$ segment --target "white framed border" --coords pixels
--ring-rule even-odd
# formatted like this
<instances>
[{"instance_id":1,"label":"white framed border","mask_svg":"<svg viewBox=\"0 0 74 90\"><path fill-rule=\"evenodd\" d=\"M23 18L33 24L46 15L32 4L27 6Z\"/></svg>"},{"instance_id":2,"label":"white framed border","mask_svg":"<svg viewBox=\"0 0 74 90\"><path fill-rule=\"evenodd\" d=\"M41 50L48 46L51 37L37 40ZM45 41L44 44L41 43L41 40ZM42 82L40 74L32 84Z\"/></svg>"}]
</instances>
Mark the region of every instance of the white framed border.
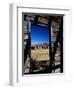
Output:
<instances>
[{"instance_id":1,"label":"white framed border","mask_svg":"<svg viewBox=\"0 0 74 90\"><path fill-rule=\"evenodd\" d=\"M69 38L70 22L71 10L69 8L53 7L54 6L50 7L49 5L49 8L37 7L25 7L25 5L17 4L11 4L10 7L10 64L9 62L10 68L9 66L10 70L10 76L9 81L10 79L10 85L19 85L34 84L38 84L43 83L43 84L47 82L50 83L54 83L52 82L56 83L57 80L58 83L62 82L67 81L67 83L71 81L71 75L70 70L71 72L71 67L69 58L68 47L70 38ZM64 64L64 73L62 74L51 74L39 75L41 74L37 75L28 75L22 76L22 12L27 13L37 13L52 14L63 14L64 16L63 29L64 27L64 35L63 33L64 41L63 39L64 43L64 48L63 46L64 50L63 55L65 57L63 58ZM39 80L39 83L35 81Z\"/></svg>"}]
</instances>

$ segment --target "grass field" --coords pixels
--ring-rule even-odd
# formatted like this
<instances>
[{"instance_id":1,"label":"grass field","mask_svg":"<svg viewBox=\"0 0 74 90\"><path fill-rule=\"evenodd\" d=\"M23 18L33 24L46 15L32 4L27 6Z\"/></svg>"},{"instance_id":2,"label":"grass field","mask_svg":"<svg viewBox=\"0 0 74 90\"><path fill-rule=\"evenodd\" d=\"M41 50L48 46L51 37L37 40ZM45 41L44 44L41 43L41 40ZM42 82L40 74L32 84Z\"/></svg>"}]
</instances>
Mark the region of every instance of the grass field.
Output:
<instances>
[{"instance_id":1,"label":"grass field","mask_svg":"<svg viewBox=\"0 0 74 90\"><path fill-rule=\"evenodd\" d=\"M36 50L31 50L31 56L33 60L40 61L48 61L50 59L49 54L49 49L34 49Z\"/></svg>"}]
</instances>

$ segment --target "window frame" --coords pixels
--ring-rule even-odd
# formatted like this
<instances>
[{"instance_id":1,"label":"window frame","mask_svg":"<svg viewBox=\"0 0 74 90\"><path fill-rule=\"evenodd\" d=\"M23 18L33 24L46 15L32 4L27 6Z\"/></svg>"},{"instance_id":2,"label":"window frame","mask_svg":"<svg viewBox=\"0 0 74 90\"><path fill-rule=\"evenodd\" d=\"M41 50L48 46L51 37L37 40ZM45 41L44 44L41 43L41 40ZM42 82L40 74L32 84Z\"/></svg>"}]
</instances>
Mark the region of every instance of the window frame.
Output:
<instances>
[{"instance_id":1,"label":"window frame","mask_svg":"<svg viewBox=\"0 0 74 90\"><path fill-rule=\"evenodd\" d=\"M69 60L68 57L67 57L68 53L66 54L68 47L66 49L66 47L69 42L66 40L70 39L67 37L69 37L70 23L70 17L71 13L70 10L71 12L70 8L66 8L58 7L59 8L52 6L53 7L49 6L49 8L37 7L25 7L25 5L19 4L11 4L10 7L10 65L9 63L10 67L10 85L25 85L26 83L29 84L27 83L32 84L30 83L34 84L34 83L36 84L35 80L39 79L40 78L39 76L45 77L47 81L50 76L51 79L47 82L52 82L50 81L56 82L58 78L57 75L60 75L61 79L62 77L63 83L65 79L66 80L70 79L69 71L70 69L68 68L69 64ZM33 75L26 76L28 75L22 76L22 43L21 45L22 41L22 12L26 13L30 12L33 13L37 13L52 14L62 14L64 15L63 19L64 17L64 26L63 24L64 32L63 30L64 34L63 37L65 37L64 40L64 55L63 53L64 57L64 66L63 64L64 68L64 73L60 74L56 73L58 74L49 74L41 75L43 74L39 75ZM42 80L41 78L42 81L40 82L45 83L44 81L45 79ZM67 63L67 58L68 60L68 61ZM35 77L33 78L32 76L33 76ZM60 81L61 80L57 81L60 82ZM54 80L52 79L55 78Z\"/></svg>"}]
</instances>

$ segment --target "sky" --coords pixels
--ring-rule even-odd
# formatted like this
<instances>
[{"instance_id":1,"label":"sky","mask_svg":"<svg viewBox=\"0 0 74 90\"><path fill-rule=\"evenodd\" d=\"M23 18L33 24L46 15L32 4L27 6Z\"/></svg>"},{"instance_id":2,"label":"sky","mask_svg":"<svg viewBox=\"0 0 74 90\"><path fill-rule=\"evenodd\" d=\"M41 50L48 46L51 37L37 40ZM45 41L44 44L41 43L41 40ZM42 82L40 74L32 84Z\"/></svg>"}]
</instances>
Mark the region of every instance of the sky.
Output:
<instances>
[{"instance_id":1,"label":"sky","mask_svg":"<svg viewBox=\"0 0 74 90\"><path fill-rule=\"evenodd\" d=\"M43 27L34 25L31 25L31 44L33 45L38 44L49 43L49 35L48 28L47 27Z\"/></svg>"}]
</instances>

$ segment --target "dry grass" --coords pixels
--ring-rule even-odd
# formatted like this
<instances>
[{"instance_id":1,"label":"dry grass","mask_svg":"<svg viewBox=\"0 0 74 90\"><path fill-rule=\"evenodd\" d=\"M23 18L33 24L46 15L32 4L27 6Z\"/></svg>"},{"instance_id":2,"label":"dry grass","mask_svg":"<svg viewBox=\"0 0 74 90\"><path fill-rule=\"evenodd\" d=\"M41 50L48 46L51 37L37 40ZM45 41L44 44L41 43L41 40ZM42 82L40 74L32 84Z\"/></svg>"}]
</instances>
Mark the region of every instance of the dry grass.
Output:
<instances>
[{"instance_id":1,"label":"dry grass","mask_svg":"<svg viewBox=\"0 0 74 90\"><path fill-rule=\"evenodd\" d=\"M31 50L31 56L33 60L40 61L48 61L50 59L49 56L49 49L37 49L35 50Z\"/></svg>"}]
</instances>

